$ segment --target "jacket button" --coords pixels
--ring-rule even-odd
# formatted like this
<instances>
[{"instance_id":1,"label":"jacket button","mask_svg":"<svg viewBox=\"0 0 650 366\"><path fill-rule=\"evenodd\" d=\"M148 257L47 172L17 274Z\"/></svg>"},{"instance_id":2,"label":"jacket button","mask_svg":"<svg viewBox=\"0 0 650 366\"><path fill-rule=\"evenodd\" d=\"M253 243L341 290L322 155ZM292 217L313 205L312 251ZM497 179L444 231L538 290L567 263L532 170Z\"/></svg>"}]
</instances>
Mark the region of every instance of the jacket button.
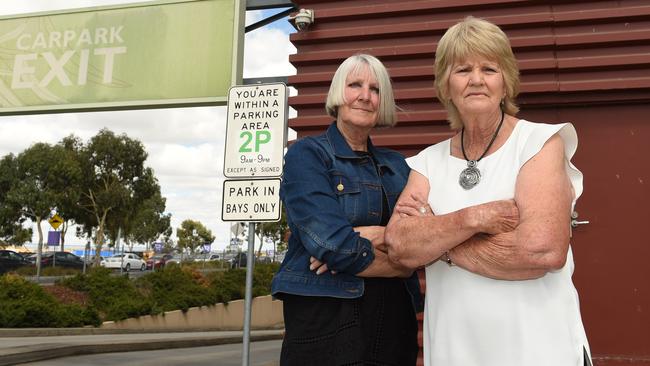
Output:
<instances>
[{"instance_id":1,"label":"jacket button","mask_svg":"<svg viewBox=\"0 0 650 366\"><path fill-rule=\"evenodd\" d=\"M363 252L362 255L364 257L368 256L367 255L367 252Z\"/></svg>"}]
</instances>

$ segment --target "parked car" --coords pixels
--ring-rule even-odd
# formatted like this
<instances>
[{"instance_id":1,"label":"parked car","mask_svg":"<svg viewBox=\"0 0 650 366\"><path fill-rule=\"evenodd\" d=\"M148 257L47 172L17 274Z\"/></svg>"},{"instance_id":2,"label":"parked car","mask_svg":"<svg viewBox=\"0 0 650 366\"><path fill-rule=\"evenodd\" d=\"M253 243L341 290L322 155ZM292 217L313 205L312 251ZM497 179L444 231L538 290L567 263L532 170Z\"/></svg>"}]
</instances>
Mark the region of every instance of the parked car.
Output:
<instances>
[{"instance_id":1,"label":"parked car","mask_svg":"<svg viewBox=\"0 0 650 366\"><path fill-rule=\"evenodd\" d=\"M246 253L242 252L238 252L230 261L230 267L233 268L245 268L247 265L247 257Z\"/></svg>"},{"instance_id":2,"label":"parked car","mask_svg":"<svg viewBox=\"0 0 650 366\"><path fill-rule=\"evenodd\" d=\"M200 262L203 261L215 261L220 259L220 255L215 253L207 253L203 254L200 254L194 257L194 261Z\"/></svg>"},{"instance_id":3,"label":"parked car","mask_svg":"<svg viewBox=\"0 0 650 366\"><path fill-rule=\"evenodd\" d=\"M85 258L87 268L88 267L96 265L95 264L95 256L93 255L88 255L86 260ZM105 261L105 257L101 256L99 258L100 266L103 261Z\"/></svg>"},{"instance_id":4,"label":"parked car","mask_svg":"<svg viewBox=\"0 0 650 366\"><path fill-rule=\"evenodd\" d=\"M275 255L275 262L280 263L282 263L286 255L286 252L280 252Z\"/></svg>"},{"instance_id":5,"label":"parked car","mask_svg":"<svg viewBox=\"0 0 650 366\"><path fill-rule=\"evenodd\" d=\"M193 257L188 254L175 254L165 263L168 264L179 264L183 262L189 262L193 261Z\"/></svg>"},{"instance_id":6,"label":"parked car","mask_svg":"<svg viewBox=\"0 0 650 366\"><path fill-rule=\"evenodd\" d=\"M22 255L14 251L8 250L0 250L0 275L18 268L24 266L31 264L29 260Z\"/></svg>"},{"instance_id":7,"label":"parked car","mask_svg":"<svg viewBox=\"0 0 650 366\"><path fill-rule=\"evenodd\" d=\"M125 253L123 254L117 254L107 258L103 261L101 265L107 268L119 269L121 265L123 269L128 272L132 269L138 269L142 271L146 270L146 262L136 254L132 253Z\"/></svg>"},{"instance_id":8,"label":"parked car","mask_svg":"<svg viewBox=\"0 0 650 366\"><path fill-rule=\"evenodd\" d=\"M146 269L154 269L163 268L167 262L167 261L173 257L171 254L156 254L146 260Z\"/></svg>"},{"instance_id":9,"label":"parked car","mask_svg":"<svg viewBox=\"0 0 650 366\"><path fill-rule=\"evenodd\" d=\"M60 251L55 252L47 252L41 254L41 268L48 266L55 266L62 267L79 269L83 269L84 263L83 259L76 255L68 252ZM32 264L35 264L37 259L37 254L34 254L28 258Z\"/></svg>"}]
</instances>

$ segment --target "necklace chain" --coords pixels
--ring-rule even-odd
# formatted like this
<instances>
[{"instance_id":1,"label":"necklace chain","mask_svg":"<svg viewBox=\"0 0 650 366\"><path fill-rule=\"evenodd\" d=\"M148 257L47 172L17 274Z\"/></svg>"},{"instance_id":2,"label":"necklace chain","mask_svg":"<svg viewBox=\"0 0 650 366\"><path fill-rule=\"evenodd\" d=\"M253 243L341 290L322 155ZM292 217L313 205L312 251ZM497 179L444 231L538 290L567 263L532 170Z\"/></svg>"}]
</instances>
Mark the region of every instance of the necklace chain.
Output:
<instances>
[{"instance_id":1,"label":"necklace chain","mask_svg":"<svg viewBox=\"0 0 650 366\"><path fill-rule=\"evenodd\" d=\"M483 158L486 154L494 142L496 138L503 123L505 114L502 109L501 119L497 128L490 142L485 150L478 159L474 160L470 160L467 156L464 147L464 126L461 132L461 149L463 156L466 161L473 166Z\"/></svg>"}]
</instances>

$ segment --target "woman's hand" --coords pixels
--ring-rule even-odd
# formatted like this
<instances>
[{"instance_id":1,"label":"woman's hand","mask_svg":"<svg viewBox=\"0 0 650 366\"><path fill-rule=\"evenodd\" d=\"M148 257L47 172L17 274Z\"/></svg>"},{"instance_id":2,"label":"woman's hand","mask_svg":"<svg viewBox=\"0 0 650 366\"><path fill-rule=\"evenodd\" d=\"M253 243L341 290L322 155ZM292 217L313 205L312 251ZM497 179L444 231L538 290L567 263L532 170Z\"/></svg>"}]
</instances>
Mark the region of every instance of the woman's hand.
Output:
<instances>
[{"instance_id":1,"label":"woman's hand","mask_svg":"<svg viewBox=\"0 0 650 366\"><path fill-rule=\"evenodd\" d=\"M360 236L370 241L374 248L379 251L386 253L386 248L384 238L385 226L360 226L358 227L354 227L354 231L358 232ZM315 271L317 275L324 273L329 269L326 262L322 262L314 257L310 257L310 270ZM333 274L336 274L336 271L329 271Z\"/></svg>"},{"instance_id":2,"label":"woman's hand","mask_svg":"<svg viewBox=\"0 0 650 366\"><path fill-rule=\"evenodd\" d=\"M312 256L311 258L310 256L310 269L311 271L315 271L317 275L324 273L328 270L327 264L324 262L319 261L318 259ZM336 274L336 271L332 270L330 274Z\"/></svg>"},{"instance_id":3,"label":"woman's hand","mask_svg":"<svg viewBox=\"0 0 650 366\"><path fill-rule=\"evenodd\" d=\"M417 216L428 216L433 215L432 210L428 203L427 204L426 198L416 193L412 193L404 196L400 196L397 203L396 202L395 210L399 215L400 217Z\"/></svg>"},{"instance_id":4,"label":"woman's hand","mask_svg":"<svg viewBox=\"0 0 650 366\"><path fill-rule=\"evenodd\" d=\"M385 252L386 250L384 238L385 226L359 226L353 228L355 232L359 232L360 236L370 241L374 248Z\"/></svg>"}]
</instances>

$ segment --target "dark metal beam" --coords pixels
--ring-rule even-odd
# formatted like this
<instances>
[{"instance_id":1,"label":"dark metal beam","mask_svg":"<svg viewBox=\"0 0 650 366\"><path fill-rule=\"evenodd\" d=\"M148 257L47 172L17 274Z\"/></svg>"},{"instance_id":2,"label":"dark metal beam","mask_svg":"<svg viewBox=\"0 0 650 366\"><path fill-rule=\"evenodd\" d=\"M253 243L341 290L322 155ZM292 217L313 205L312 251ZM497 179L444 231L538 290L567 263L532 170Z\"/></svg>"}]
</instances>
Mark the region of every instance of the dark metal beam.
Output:
<instances>
[{"instance_id":1,"label":"dark metal beam","mask_svg":"<svg viewBox=\"0 0 650 366\"><path fill-rule=\"evenodd\" d=\"M247 33L271 23L275 21L283 18L287 16L295 10L294 6L291 8L287 9L269 17L252 24L245 27L245 33Z\"/></svg>"},{"instance_id":2,"label":"dark metal beam","mask_svg":"<svg viewBox=\"0 0 650 366\"><path fill-rule=\"evenodd\" d=\"M292 1L282 0L246 0L246 10L261 10L277 8L293 7L295 6Z\"/></svg>"}]
</instances>

